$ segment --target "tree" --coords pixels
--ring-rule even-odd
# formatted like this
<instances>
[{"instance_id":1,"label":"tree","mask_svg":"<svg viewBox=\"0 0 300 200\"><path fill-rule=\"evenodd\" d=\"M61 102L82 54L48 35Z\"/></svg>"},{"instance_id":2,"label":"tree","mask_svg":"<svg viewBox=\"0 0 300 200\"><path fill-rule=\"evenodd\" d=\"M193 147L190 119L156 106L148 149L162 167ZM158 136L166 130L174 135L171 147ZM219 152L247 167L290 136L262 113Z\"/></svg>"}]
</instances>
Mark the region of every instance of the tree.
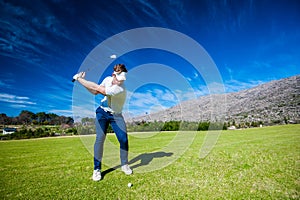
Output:
<instances>
[{"instance_id":1,"label":"tree","mask_svg":"<svg viewBox=\"0 0 300 200\"><path fill-rule=\"evenodd\" d=\"M32 112L26 110L22 110L20 114L19 115L19 123L23 124L27 124L26 125L30 123L35 117L35 114Z\"/></svg>"},{"instance_id":2,"label":"tree","mask_svg":"<svg viewBox=\"0 0 300 200\"><path fill-rule=\"evenodd\" d=\"M42 123L42 122L46 121L47 117L46 113L44 112L40 112L36 114L37 119L38 123Z\"/></svg>"},{"instance_id":3,"label":"tree","mask_svg":"<svg viewBox=\"0 0 300 200\"><path fill-rule=\"evenodd\" d=\"M57 115L53 113L49 113L47 117L50 122L50 124L55 125L61 124L60 117Z\"/></svg>"},{"instance_id":4,"label":"tree","mask_svg":"<svg viewBox=\"0 0 300 200\"><path fill-rule=\"evenodd\" d=\"M204 131L208 130L209 126L210 126L210 122L200 122L198 126L198 129L196 130L200 131Z\"/></svg>"},{"instance_id":5,"label":"tree","mask_svg":"<svg viewBox=\"0 0 300 200\"><path fill-rule=\"evenodd\" d=\"M7 125L11 124L12 121L11 118L6 115L7 114L1 113L0 116L0 124Z\"/></svg>"},{"instance_id":6,"label":"tree","mask_svg":"<svg viewBox=\"0 0 300 200\"><path fill-rule=\"evenodd\" d=\"M177 131L179 130L180 122L178 121L168 121L170 122L165 122L163 127L162 127L161 131Z\"/></svg>"}]
</instances>

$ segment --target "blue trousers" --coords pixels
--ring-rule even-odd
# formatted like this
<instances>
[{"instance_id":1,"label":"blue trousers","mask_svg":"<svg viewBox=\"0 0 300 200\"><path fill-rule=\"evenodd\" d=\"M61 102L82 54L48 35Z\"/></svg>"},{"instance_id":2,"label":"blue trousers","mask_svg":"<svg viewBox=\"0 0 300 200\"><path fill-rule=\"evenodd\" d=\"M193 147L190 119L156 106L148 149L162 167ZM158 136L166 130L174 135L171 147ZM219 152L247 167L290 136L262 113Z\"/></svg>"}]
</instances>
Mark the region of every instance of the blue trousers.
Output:
<instances>
[{"instance_id":1,"label":"blue trousers","mask_svg":"<svg viewBox=\"0 0 300 200\"><path fill-rule=\"evenodd\" d=\"M127 130L125 121L122 115L123 114L112 114L105 111L100 107L98 107L96 111L96 139L94 145L94 170L99 169L101 170L101 165L103 154L103 150L104 142L106 137L108 125L111 124L112 127L115 133L120 145L120 155L121 165L127 164L128 162L128 148L129 150L128 141Z\"/></svg>"}]
</instances>

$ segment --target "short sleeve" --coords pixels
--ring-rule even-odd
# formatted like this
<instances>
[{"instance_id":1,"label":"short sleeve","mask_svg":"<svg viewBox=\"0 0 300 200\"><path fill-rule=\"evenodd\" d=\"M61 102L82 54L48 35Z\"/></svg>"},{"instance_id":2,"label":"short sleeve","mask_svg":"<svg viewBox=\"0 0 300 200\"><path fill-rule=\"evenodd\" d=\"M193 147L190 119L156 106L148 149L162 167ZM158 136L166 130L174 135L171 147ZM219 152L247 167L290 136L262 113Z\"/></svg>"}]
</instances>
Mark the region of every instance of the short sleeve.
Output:
<instances>
[{"instance_id":1,"label":"short sleeve","mask_svg":"<svg viewBox=\"0 0 300 200\"><path fill-rule=\"evenodd\" d=\"M106 86L111 82L110 77L106 77L100 84L102 86Z\"/></svg>"},{"instance_id":2,"label":"short sleeve","mask_svg":"<svg viewBox=\"0 0 300 200\"><path fill-rule=\"evenodd\" d=\"M125 90L121 87L117 85L113 85L109 87L105 87L105 91L106 95L111 96L117 95L118 94L124 91Z\"/></svg>"}]
</instances>

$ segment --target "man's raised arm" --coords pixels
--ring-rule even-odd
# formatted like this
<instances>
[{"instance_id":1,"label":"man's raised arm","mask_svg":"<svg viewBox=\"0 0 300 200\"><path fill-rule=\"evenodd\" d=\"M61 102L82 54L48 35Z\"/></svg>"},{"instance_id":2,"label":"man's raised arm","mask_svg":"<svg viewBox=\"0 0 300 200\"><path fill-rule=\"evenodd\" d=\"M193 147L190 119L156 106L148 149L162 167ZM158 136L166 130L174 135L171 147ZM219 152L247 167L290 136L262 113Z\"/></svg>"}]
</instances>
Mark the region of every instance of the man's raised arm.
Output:
<instances>
[{"instance_id":1,"label":"man's raised arm","mask_svg":"<svg viewBox=\"0 0 300 200\"><path fill-rule=\"evenodd\" d=\"M106 95L105 88L104 86L100 85L97 84L91 81L88 81L84 79L85 75L85 72L81 72L78 74L74 75L74 77L73 78L79 82L81 84L90 92L95 95L100 94Z\"/></svg>"}]
</instances>

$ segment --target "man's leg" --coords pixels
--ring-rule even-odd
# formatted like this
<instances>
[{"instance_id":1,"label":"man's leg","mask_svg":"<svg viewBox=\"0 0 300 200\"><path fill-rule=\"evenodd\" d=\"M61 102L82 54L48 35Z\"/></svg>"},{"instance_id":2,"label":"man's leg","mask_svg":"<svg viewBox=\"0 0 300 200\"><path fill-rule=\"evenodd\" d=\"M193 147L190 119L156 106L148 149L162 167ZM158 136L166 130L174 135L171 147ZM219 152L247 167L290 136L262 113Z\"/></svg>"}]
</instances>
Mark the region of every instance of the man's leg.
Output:
<instances>
[{"instance_id":1,"label":"man's leg","mask_svg":"<svg viewBox=\"0 0 300 200\"><path fill-rule=\"evenodd\" d=\"M96 139L94 145L94 170L98 170L97 169L101 170L101 163L103 155L103 149L104 143L106 136L106 131L109 123L105 115L107 113L103 113L106 111L101 112L102 108L101 110L97 109L96 118L96 123L95 121L96 129Z\"/></svg>"},{"instance_id":2,"label":"man's leg","mask_svg":"<svg viewBox=\"0 0 300 200\"><path fill-rule=\"evenodd\" d=\"M111 119L111 124L114 131L120 144L120 155L121 165L121 169L124 173L128 175L132 174L132 171L128 165L128 148L129 150L128 144L128 140L126 124L124 119L122 115L114 115L112 121Z\"/></svg>"},{"instance_id":3,"label":"man's leg","mask_svg":"<svg viewBox=\"0 0 300 200\"><path fill-rule=\"evenodd\" d=\"M128 141L127 130L125 121L122 115L114 115L112 120L111 121L111 125L115 133L120 144L120 156L121 164L122 166L128 164L128 148L129 150Z\"/></svg>"}]
</instances>

